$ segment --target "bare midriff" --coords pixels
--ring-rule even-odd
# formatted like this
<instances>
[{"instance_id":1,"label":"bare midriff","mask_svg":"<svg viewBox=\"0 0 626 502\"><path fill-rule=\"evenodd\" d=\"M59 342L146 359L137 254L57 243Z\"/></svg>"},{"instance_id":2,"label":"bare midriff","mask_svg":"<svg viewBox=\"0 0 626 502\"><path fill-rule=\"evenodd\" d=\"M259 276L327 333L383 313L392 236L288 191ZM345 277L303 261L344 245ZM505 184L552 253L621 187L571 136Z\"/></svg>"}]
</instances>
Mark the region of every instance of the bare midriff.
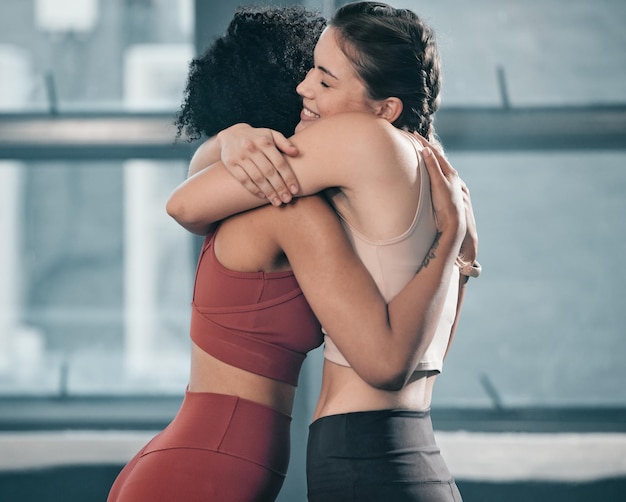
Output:
<instances>
[{"instance_id":1,"label":"bare midriff","mask_svg":"<svg viewBox=\"0 0 626 502\"><path fill-rule=\"evenodd\" d=\"M295 387L289 384L258 375L227 364L213 357L192 343L190 380L188 390L192 392L206 392L236 396L267 406L284 414L291 416L295 393Z\"/></svg>"},{"instance_id":2,"label":"bare midriff","mask_svg":"<svg viewBox=\"0 0 626 502\"><path fill-rule=\"evenodd\" d=\"M414 373L407 384L401 390L395 391L382 390L371 386L359 377L352 368L339 365L326 360L325 359L320 397L312 420L325 416L353 412L389 409L405 409L422 411L430 408L433 385L437 375L438 371L419 371Z\"/></svg>"}]
</instances>

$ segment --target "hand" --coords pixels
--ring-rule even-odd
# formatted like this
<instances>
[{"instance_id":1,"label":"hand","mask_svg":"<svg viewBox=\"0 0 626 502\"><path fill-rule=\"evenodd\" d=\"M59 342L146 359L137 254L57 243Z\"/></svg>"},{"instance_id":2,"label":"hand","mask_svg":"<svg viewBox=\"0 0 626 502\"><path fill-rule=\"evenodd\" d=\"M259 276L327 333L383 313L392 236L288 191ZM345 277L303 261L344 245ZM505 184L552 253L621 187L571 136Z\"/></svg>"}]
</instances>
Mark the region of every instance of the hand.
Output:
<instances>
[{"instance_id":1,"label":"hand","mask_svg":"<svg viewBox=\"0 0 626 502\"><path fill-rule=\"evenodd\" d=\"M221 147L221 159L227 169L248 191L261 198L267 197L270 202L277 206L290 201L293 194L297 193L299 189L296 177L284 155L291 156L298 156L298 150L286 137L279 132L270 129L254 128L246 124L237 124L218 133L218 140Z\"/></svg>"},{"instance_id":2,"label":"hand","mask_svg":"<svg viewBox=\"0 0 626 502\"><path fill-rule=\"evenodd\" d=\"M467 232L466 213L466 207L464 198L463 183L457 172L440 152L421 137L424 147L422 153L430 178L432 201L439 233L454 232L460 241Z\"/></svg>"}]
</instances>

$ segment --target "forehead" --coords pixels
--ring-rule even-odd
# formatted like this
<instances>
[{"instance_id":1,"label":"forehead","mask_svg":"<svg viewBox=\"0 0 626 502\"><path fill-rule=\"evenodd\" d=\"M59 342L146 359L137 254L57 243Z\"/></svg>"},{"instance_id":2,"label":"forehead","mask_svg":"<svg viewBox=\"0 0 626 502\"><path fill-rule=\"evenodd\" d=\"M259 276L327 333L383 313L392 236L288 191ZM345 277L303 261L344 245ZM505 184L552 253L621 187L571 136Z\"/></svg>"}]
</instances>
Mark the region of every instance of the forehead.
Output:
<instances>
[{"instance_id":1,"label":"forehead","mask_svg":"<svg viewBox=\"0 0 626 502\"><path fill-rule=\"evenodd\" d=\"M337 41L337 30L332 27L327 27L321 35L315 47L314 56L316 66L322 66L339 78L343 77L353 76L356 74L352 64L342 50Z\"/></svg>"}]
</instances>

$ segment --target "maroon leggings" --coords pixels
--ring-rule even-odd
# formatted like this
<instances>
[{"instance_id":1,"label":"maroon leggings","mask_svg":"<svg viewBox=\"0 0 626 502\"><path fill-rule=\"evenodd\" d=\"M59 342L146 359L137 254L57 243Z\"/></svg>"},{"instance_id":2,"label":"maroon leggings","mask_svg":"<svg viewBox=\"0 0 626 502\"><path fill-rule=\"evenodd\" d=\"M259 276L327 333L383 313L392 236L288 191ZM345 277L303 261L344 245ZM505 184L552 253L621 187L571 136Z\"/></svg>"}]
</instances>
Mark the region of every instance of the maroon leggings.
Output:
<instances>
[{"instance_id":1,"label":"maroon leggings","mask_svg":"<svg viewBox=\"0 0 626 502\"><path fill-rule=\"evenodd\" d=\"M218 501L223 502L274 501L282 486L288 465L290 442L289 430L291 418L266 406L233 396L217 394L187 392L180 410L168 427L149 442L122 470L112 486L107 502L166 502L176 501L195 502Z\"/></svg>"}]
</instances>

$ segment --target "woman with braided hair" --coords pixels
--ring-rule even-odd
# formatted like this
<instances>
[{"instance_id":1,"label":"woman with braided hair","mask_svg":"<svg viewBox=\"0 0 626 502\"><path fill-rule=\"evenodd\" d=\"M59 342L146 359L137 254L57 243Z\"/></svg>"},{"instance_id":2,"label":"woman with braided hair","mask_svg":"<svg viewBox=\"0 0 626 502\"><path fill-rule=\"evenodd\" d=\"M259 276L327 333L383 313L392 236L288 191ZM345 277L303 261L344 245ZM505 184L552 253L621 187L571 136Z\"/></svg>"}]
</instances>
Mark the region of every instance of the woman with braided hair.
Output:
<instances>
[{"instance_id":1,"label":"woman with braided hair","mask_svg":"<svg viewBox=\"0 0 626 502\"><path fill-rule=\"evenodd\" d=\"M387 301L396 300L401 289L416 275L424 280L416 291L418 298L397 308L424 314L418 328L409 336L354 337L346 334L361 322L355 318L326 325L322 387L310 430L307 457L308 496L310 501L460 501L460 494L436 446L429 414L433 386L452 338L468 275L477 275L475 226L469 204L457 269L446 258L455 234L442 230L439 209L435 222L428 187L431 182L422 161L436 155L442 165L447 162L438 154L431 120L438 106L440 67L433 32L413 12L376 2L359 2L340 7L319 39L314 52L314 66L296 89L304 101L295 135L288 139L273 130L253 130L241 123L222 132L199 151L193 163L198 171L173 194L167 209L185 227L200 234L221 219L271 201L275 205L322 190L339 215L350 241ZM413 133L429 138L431 146L424 149ZM304 283L300 284L309 302L316 301ZM250 190L246 192L232 180L233 176ZM342 304L334 306L336 316L346 307Z\"/></svg>"}]
</instances>

